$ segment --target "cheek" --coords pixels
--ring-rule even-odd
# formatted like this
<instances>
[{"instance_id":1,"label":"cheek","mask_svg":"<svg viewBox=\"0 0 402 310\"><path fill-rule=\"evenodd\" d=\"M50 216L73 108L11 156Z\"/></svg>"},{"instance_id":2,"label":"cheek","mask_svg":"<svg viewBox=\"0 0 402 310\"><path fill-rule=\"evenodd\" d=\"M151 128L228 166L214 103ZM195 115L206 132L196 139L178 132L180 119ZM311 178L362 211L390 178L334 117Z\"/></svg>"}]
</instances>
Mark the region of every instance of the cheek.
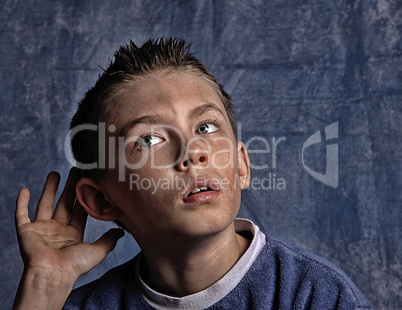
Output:
<instances>
[{"instance_id":1,"label":"cheek","mask_svg":"<svg viewBox=\"0 0 402 310\"><path fill-rule=\"evenodd\" d=\"M126 174L128 177L132 174L147 167L150 163L151 153L149 148L137 149L134 145L134 143L130 143L126 145L119 145L117 152L118 154L118 163L117 167L120 178L122 174Z\"/></svg>"},{"instance_id":2,"label":"cheek","mask_svg":"<svg viewBox=\"0 0 402 310\"><path fill-rule=\"evenodd\" d=\"M152 166L147 164L141 169L130 171L127 172L126 177L127 181L124 185L132 191L132 197L136 196L141 201L149 204L153 204L157 207L158 206L166 205L168 203L180 200L186 188L186 180L177 176L172 169L153 168Z\"/></svg>"},{"instance_id":3,"label":"cheek","mask_svg":"<svg viewBox=\"0 0 402 310\"><path fill-rule=\"evenodd\" d=\"M219 140L212 144L212 151L210 155L210 164L214 169L231 170L237 168L237 149L234 144L231 140Z\"/></svg>"},{"instance_id":4,"label":"cheek","mask_svg":"<svg viewBox=\"0 0 402 310\"><path fill-rule=\"evenodd\" d=\"M169 142L171 143L161 143L152 147L148 148L139 149L132 151L132 148L127 147L125 154L126 158L120 158L120 162L121 162L129 169L127 170L150 169L162 170L167 169L174 167L177 164L178 160L183 154L180 153L180 145L174 141Z\"/></svg>"},{"instance_id":5,"label":"cheek","mask_svg":"<svg viewBox=\"0 0 402 310\"><path fill-rule=\"evenodd\" d=\"M178 160L182 154L180 154L179 148L177 148L171 145L166 144L159 148L155 148L150 152L150 156L148 160L148 164L153 168L151 169L165 170L171 168L178 164Z\"/></svg>"},{"instance_id":6,"label":"cheek","mask_svg":"<svg viewBox=\"0 0 402 310\"><path fill-rule=\"evenodd\" d=\"M220 170L221 180L221 185L224 190L230 191L231 195L236 195L236 189L240 192L239 188L238 166L237 147L235 148L236 145L230 140L219 141L214 144L213 151L210 158L210 167L217 170L219 172Z\"/></svg>"}]
</instances>

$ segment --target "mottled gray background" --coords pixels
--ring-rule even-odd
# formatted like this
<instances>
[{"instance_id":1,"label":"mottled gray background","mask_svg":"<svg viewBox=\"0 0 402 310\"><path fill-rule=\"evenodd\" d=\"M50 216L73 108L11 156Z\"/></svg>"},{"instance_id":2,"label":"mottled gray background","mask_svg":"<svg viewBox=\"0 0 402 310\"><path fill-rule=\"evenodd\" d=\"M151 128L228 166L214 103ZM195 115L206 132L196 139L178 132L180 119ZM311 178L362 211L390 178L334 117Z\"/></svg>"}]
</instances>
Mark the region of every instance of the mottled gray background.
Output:
<instances>
[{"instance_id":1,"label":"mottled gray background","mask_svg":"<svg viewBox=\"0 0 402 310\"><path fill-rule=\"evenodd\" d=\"M255 179L274 175L286 181L286 189L247 190L244 194L241 215L250 217L268 233L284 241L299 245L325 257L343 269L378 309L402 309L402 207L402 128L402 2L398 0L355 0L187 1L160 1L0 0L0 175L1 197L0 309L10 308L23 267L19 254L13 221L14 203L19 188L26 186L31 189L33 203L39 197L42 184L49 170L58 170L65 177L69 167L63 147L70 119L80 99L97 78L101 66L105 67L115 48L131 39L140 44L148 37L165 36L179 36L193 42L193 49L232 96L244 140L257 136L267 139L287 137L278 147L276 168L271 167L272 154L255 154L250 157L257 164L269 163L269 168L252 172ZM339 186L335 189L317 181L303 169L300 150L305 140L315 132L336 121L339 125ZM104 263L78 281L79 285L95 278L112 266L127 260L139 250L127 235ZM325 142L305 150L306 162L312 169L325 173ZM90 220L86 240L93 240L106 230L105 226ZM255 149L262 147L256 142L249 146Z\"/></svg>"}]
</instances>

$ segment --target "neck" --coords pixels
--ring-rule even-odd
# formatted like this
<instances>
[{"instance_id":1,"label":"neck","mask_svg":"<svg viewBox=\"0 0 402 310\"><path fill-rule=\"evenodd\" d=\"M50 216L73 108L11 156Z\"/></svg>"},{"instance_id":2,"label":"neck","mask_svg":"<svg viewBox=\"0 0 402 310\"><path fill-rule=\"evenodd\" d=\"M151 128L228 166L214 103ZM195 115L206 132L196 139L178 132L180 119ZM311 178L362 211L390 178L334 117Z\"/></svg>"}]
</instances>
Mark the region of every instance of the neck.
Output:
<instances>
[{"instance_id":1,"label":"neck","mask_svg":"<svg viewBox=\"0 0 402 310\"><path fill-rule=\"evenodd\" d=\"M150 286L159 291L174 296L183 296L195 293L205 289L217 281L229 271L244 253L249 245L251 241L235 233L233 222L229 227L222 232L212 236L188 240L164 240L157 244L153 243L151 247L142 248L146 263L146 268L140 268L146 271L143 275L144 279Z\"/></svg>"}]
</instances>

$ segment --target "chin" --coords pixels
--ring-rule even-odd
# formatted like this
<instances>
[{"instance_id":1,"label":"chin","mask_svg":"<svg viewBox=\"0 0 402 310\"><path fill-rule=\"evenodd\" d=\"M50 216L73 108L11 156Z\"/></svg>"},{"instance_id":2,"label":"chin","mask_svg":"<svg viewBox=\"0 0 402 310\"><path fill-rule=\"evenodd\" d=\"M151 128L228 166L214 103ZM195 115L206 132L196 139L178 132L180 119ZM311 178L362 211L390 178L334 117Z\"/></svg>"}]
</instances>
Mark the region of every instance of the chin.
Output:
<instances>
[{"instance_id":1,"label":"chin","mask_svg":"<svg viewBox=\"0 0 402 310\"><path fill-rule=\"evenodd\" d=\"M181 226L180 232L182 235L186 235L194 237L200 237L217 234L223 231L229 227L233 222L238 212L221 212L223 210L214 210L209 212L206 212L202 214L195 214L191 218L187 218L183 224L178 226Z\"/></svg>"}]
</instances>

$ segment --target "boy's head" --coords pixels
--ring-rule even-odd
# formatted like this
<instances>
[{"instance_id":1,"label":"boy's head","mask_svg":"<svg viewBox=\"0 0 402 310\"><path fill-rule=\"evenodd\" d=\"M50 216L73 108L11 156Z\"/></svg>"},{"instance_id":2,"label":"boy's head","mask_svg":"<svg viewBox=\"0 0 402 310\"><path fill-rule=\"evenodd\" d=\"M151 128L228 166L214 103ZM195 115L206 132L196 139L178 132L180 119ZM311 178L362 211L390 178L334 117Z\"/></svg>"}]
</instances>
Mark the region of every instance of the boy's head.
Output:
<instances>
[{"instance_id":1,"label":"boy's head","mask_svg":"<svg viewBox=\"0 0 402 310\"><path fill-rule=\"evenodd\" d=\"M222 86L216 81L214 77L200 61L194 57L190 50L190 45L181 39L168 39L162 38L158 40L149 39L142 46L138 47L131 41L129 45L123 46L114 54L114 59L99 78L94 87L87 92L71 122L70 129L78 128L78 126L91 124L97 126L102 122L114 125L116 113L118 96L128 85L145 78L155 73L163 71L171 72L180 71L192 74L204 80L215 90L223 104L233 130L234 135L237 140L237 128L232 105L229 95L224 91ZM72 152L77 163L86 164L95 163L96 168L90 169L82 169L83 176L89 176L99 181L106 170L99 168L99 132L91 129L78 131L71 140Z\"/></svg>"},{"instance_id":2,"label":"boy's head","mask_svg":"<svg viewBox=\"0 0 402 310\"><path fill-rule=\"evenodd\" d=\"M98 175L88 174L79 180L76 187L78 200L92 217L102 220L115 220L128 229L142 246L162 236L199 236L223 230L232 223L240 208L240 190L248 187L249 163L244 144L237 142L235 121L229 97L203 65L190 54L183 40L163 40L157 41L148 41L139 49L133 43L119 50L115 55L116 59L100 78L95 87L87 93L71 123L71 128L88 123L96 125L103 121L108 129L106 153L107 172ZM77 160L82 163L96 162L98 157L98 136L95 130L85 130L72 138L73 152Z\"/></svg>"}]
</instances>

